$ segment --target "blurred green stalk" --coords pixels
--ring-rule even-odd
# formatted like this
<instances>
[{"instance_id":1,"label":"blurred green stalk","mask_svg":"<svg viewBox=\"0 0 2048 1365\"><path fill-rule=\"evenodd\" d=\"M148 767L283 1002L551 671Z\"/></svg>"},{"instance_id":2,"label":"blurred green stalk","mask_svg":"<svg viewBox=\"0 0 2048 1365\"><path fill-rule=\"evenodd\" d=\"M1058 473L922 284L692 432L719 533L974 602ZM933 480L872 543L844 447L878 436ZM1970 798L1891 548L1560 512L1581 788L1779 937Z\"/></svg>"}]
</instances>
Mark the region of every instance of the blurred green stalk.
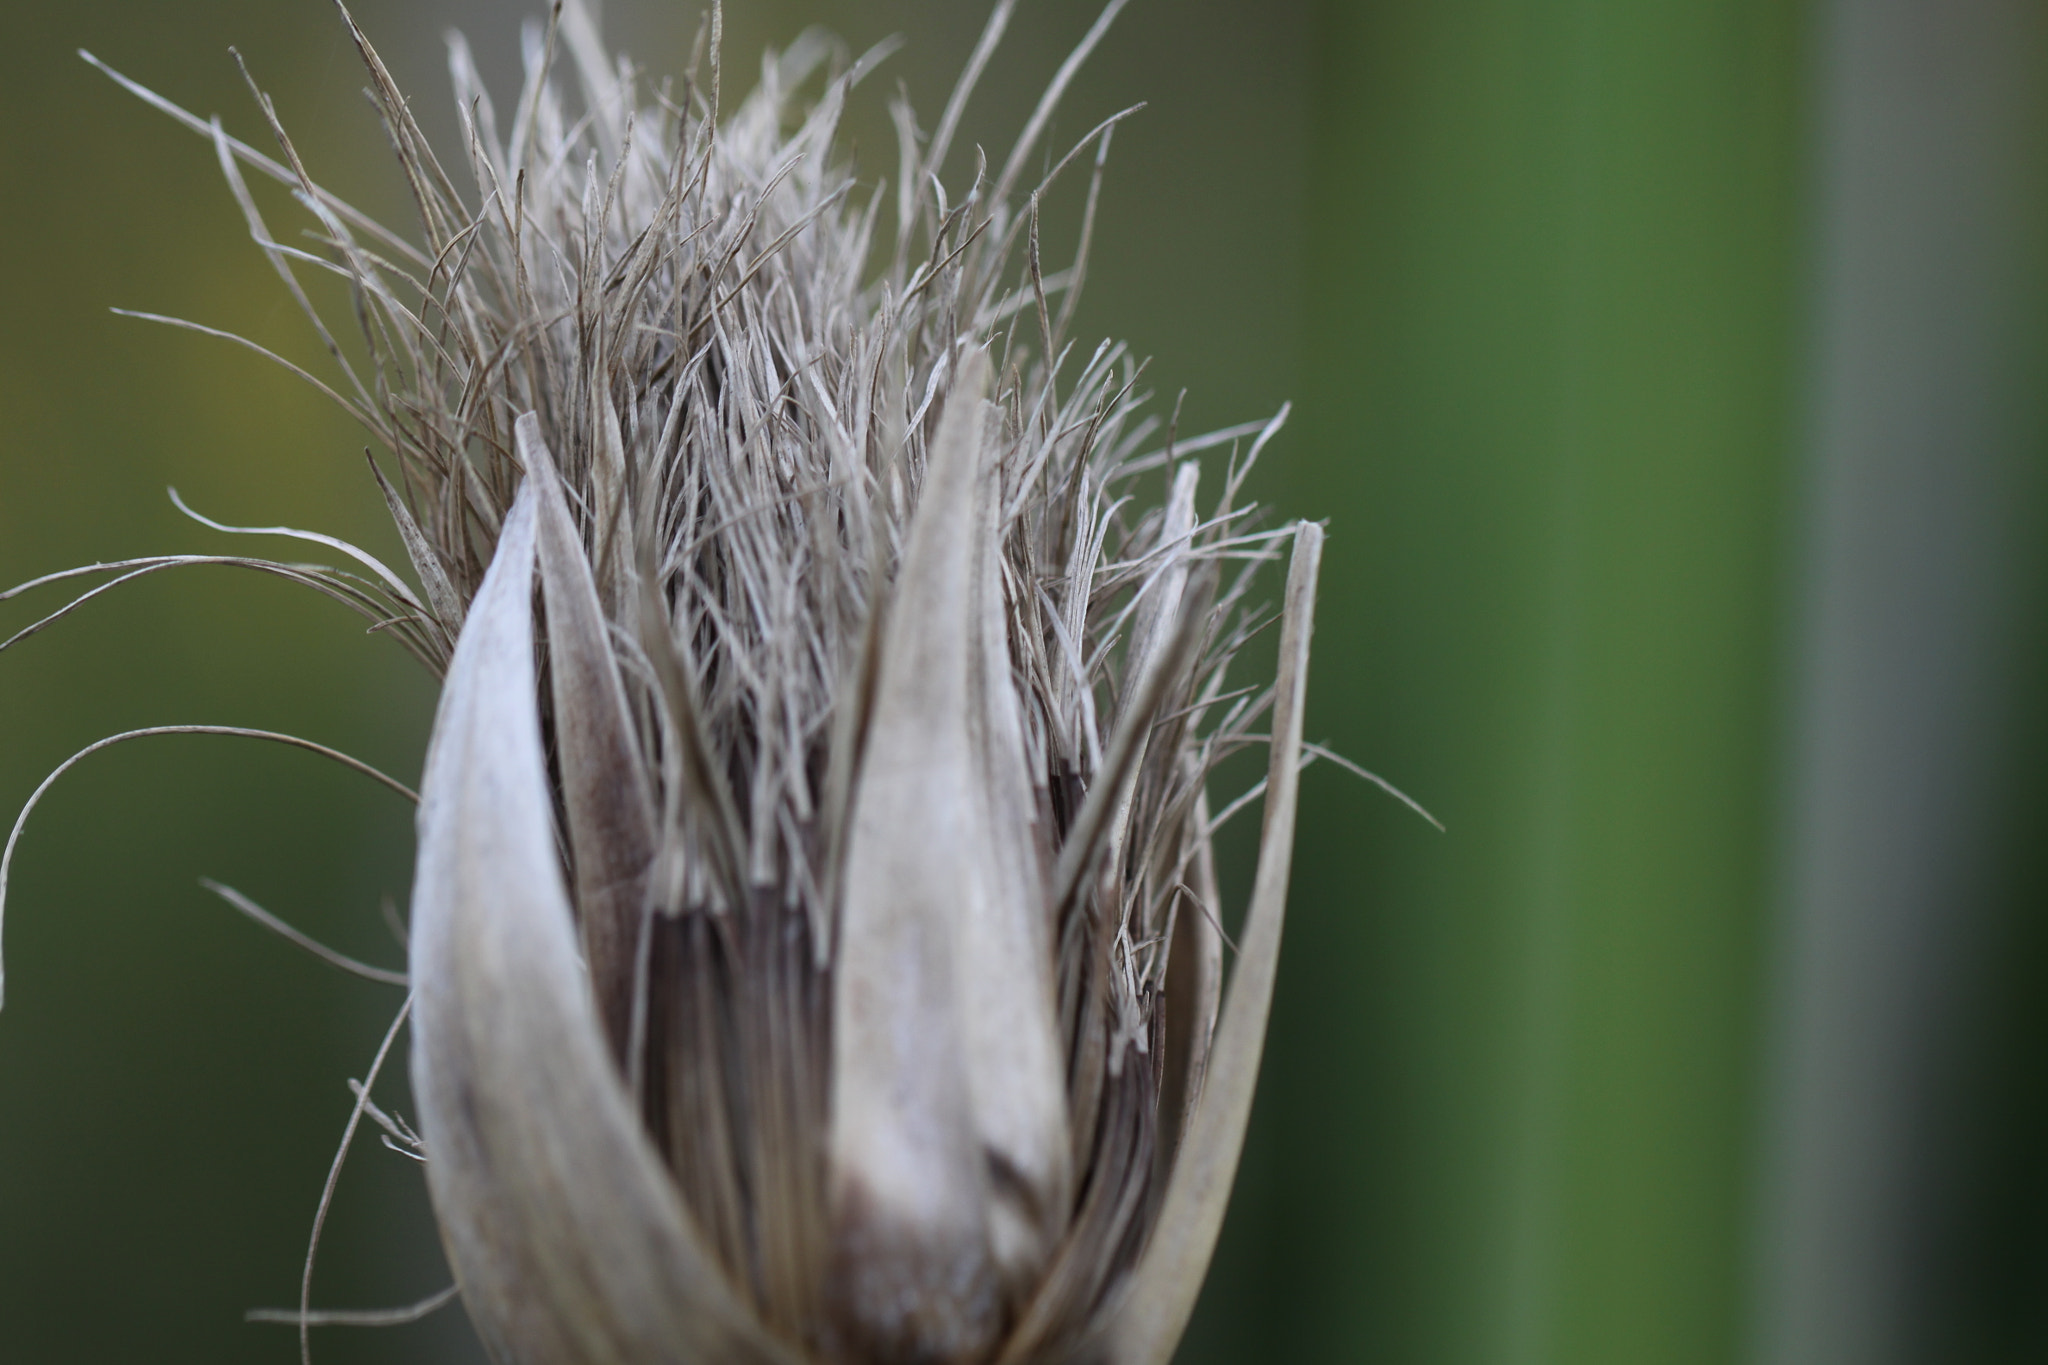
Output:
<instances>
[{"instance_id":1,"label":"blurred green stalk","mask_svg":"<svg viewBox=\"0 0 2048 1365\"><path fill-rule=\"evenodd\" d=\"M1272 1072L1277 1169L1316 1169L1318 1187L1284 1186L1276 1213L1283 1240L1328 1251L1290 1264L1280 1359L1641 1365L1734 1359L1742 1333L1766 899L1770 888L1774 710L1795 356L1800 13L1752 0L1534 4L1392 0L1325 6L1309 302L1314 311L1299 477L1334 520L1309 731L1398 782L1448 823L1447 837L1325 774L1304 790L1304 832Z\"/></svg>"},{"instance_id":2,"label":"blurred green stalk","mask_svg":"<svg viewBox=\"0 0 2048 1365\"><path fill-rule=\"evenodd\" d=\"M2043 199L2048 173L2048 13L2027 0L1830 0L1815 11L1811 262L1800 557L1786 746L1788 802L1768 1062L1772 1082L1758 1223L1757 1365L1860 1365L2040 1359L2048 1343L2041 1276L2040 1155L2021 1156L2027 1124L2010 1091L2040 1106L2041 1025L1998 1018L2006 958L2033 965L2007 977L2040 993L2039 894L2016 896L2014 856L2039 843L2039 777L2030 800L2012 777L2037 769L2039 695L2023 691L2028 637L2039 643L2044 375Z\"/></svg>"},{"instance_id":3,"label":"blurred green stalk","mask_svg":"<svg viewBox=\"0 0 2048 1365\"><path fill-rule=\"evenodd\" d=\"M1310 733L1386 774L1446 819L1446 838L1327 772L1308 781L1291 934L1250 1223L1280 1248L1259 1286L1278 1358L1513 1365L1832 1365L2041 1359L2048 1250L2048 1006L2043 1005L2048 642L2048 19L2022 0L1333 3L1323 5L1307 301L1312 313L1296 504L1333 516Z\"/></svg>"}]
</instances>

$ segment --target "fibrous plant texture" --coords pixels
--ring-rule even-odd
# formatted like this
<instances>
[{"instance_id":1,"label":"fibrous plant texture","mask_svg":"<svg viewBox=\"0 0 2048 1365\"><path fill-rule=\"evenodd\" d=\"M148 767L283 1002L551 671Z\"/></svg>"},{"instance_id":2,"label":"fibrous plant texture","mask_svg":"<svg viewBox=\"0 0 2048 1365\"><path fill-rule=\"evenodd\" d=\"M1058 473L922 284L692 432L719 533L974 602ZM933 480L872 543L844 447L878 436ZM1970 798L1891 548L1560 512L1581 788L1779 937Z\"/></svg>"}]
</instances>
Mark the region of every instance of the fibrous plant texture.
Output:
<instances>
[{"instance_id":1,"label":"fibrous plant texture","mask_svg":"<svg viewBox=\"0 0 2048 1365\"><path fill-rule=\"evenodd\" d=\"M267 100L274 154L132 87L209 138L255 238L327 346L330 391L383 445L373 469L411 561L412 581L345 546L366 573L248 559L354 604L445 679L422 791L408 971L420 1150L460 1293L492 1355L503 1362L1164 1362L1183 1329L1218 1229L1248 1110L1273 979L1291 833L1318 527L1259 530L1240 484L1279 419L1178 444L1123 347L1068 341L1115 118L1056 154L1040 146L1063 88L1122 2L1103 13L1000 164L949 154L965 105L1011 14L1002 2L933 130L897 106L901 164L890 186L862 185L833 144L844 101L884 51L851 60L815 35L764 61L753 92L728 110L716 10L682 79L656 88L605 50L583 5L566 0L526 32L524 85L510 109L496 109L458 39L451 49L463 142L437 155L369 44L349 20L417 212L416 237L376 225L311 180ZM1263 791L1262 857L1227 989L1213 828ZM1274 685L1235 686L1231 660L1266 618L1246 604L1258 570L1292 546ZM1064 173L1089 176L1076 261L1041 268L1039 193ZM306 246L273 238L244 179L280 180L315 221ZM1205 791L1219 761L1268 744L1267 780L1217 811ZM300 283L324 272L346 284L364 345L338 343ZM178 557L112 566L130 575L195 560Z\"/></svg>"}]
</instances>

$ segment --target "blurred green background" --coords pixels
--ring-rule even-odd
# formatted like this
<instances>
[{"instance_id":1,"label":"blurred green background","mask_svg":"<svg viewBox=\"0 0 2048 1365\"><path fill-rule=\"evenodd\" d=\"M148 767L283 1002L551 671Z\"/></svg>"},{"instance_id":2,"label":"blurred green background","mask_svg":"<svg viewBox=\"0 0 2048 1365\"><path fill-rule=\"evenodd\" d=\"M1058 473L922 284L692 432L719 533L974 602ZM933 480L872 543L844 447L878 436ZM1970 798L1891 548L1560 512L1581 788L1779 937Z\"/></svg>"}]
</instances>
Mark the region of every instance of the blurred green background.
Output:
<instances>
[{"instance_id":1,"label":"blurred green background","mask_svg":"<svg viewBox=\"0 0 2048 1365\"><path fill-rule=\"evenodd\" d=\"M1222 1249L1182 1361L1819 1365L2048 1359L2048 172L2048 21L2023 0L1619 3L1615 0L1136 0L1067 101L1065 140L1138 98L1150 107L1118 133L1081 330L1130 338L1164 401L1187 388L1186 431L1297 407L1258 490L1285 513L1330 519L1309 730L1431 806L1446 836L1326 764L1308 773L1281 990L1258 1114ZM56 788L27 830L9 908L0 1050L0 1362L288 1361L293 1335L240 1314L294 1301L309 1223L350 1099L397 999L312 963L196 887L213 875L358 957L400 960L377 906L409 885L409 810L368 783L302 755L231 739L166 738L94 757ZM0 581L137 553L243 548L174 514L164 485L226 522L312 526L397 555L350 426L294 381L221 344L110 316L111 305L190 317L313 358L288 301L249 242L205 144L122 94L71 55L80 46L254 142L264 139L226 48L244 52L320 178L392 222L406 217L340 23L320 0L10 4L0 70ZM83 743L126 727L194 720L289 729L415 777L433 697L426 677L347 614L283 585L203 567L136 583L0 657L0 813ZM771 0L728 14L732 66L818 22L855 44L906 35L851 124L868 178L895 170L883 99L898 78L931 120L981 26L981 7L925 0ZM366 1140L343 1172L314 1300L352 1306L407 1302L446 1283L416 1168ZM520 3L365 0L355 8L433 132L450 132L440 32L462 26L499 89L510 89ZM965 132L1003 149L1094 5L1025 4ZM389 1332L323 1331L322 1361L477 1360L459 1309ZM696 7L610 0L609 35L657 73L682 64ZM25 625L50 592L0 607L0 629Z\"/></svg>"}]
</instances>

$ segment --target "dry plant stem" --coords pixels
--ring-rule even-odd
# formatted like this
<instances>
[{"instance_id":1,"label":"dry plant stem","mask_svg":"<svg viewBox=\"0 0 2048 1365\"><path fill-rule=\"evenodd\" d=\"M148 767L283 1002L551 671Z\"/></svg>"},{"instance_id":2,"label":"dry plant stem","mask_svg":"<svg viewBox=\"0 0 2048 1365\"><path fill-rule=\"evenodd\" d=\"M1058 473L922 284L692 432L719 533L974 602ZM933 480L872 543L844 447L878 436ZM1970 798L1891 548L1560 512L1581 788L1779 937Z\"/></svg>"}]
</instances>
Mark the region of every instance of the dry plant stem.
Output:
<instances>
[{"instance_id":1,"label":"dry plant stem","mask_svg":"<svg viewBox=\"0 0 2048 1365\"><path fill-rule=\"evenodd\" d=\"M142 728L106 737L73 754L44 778L25 803L10 830L4 849L0 851L0 923L4 923L4 910L15 851L28 818L44 796L60 777L87 757L111 747L137 739L166 735L212 735L259 739L307 750L361 773L414 802L419 799L412 789L355 758L323 745L291 735L241 727L209 725L174 725ZM4 961L0 961L0 1003L4 1003Z\"/></svg>"},{"instance_id":2,"label":"dry plant stem","mask_svg":"<svg viewBox=\"0 0 2048 1365\"><path fill-rule=\"evenodd\" d=\"M453 1284L412 1304L392 1309L350 1310L314 1310L303 1312L296 1310L260 1309L249 1310L244 1316L246 1321L308 1327L325 1326L385 1327L403 1325L420 1320L448 1305L458 1297L459 1289Z\"/></svg>"},{"instance_id":3,"label":"dry plant stem","mask_svg":"<svg viewBox=\"0 0 2048 1365\"><path fill-rule=\"evenodd\" d=\"M408 971L402 976L333 955L223 886L228 902L349 971L410 985L418 1142L359 1086L349 1137L366 1116L421 1155L451 1265L486 1349L506 1365L1060 1365L1164 1365L1185 1325L1216 1237L1245 1128L1272 992L1291 843L1319 527L1261 528L1243 481L1286 415L1187 440L1147 411L1140 366L1117 344L1080 353L1066 343L1119 112L1057 157L1038 148L1075 73L1125 3L1113 0L1056 75L997 171L943 183L951 143L1014 8L1000 0L930 139L901 103L894 240L875 242L887 191L858 186L834 146L844 102L888 46L853 60L815 32L762 62L759 87L729 108L715 5L690 71L649 99L637 71L605 50L583 0L561 0L526 34L524 83L503 121L458 38L449 52L464 137L450 160L432 150L370 43L342 10L418 214L418 240L378 225L317 184L252 76L274 157L117 75L114 79L206 138L254 241L312 327L333 379L284 362L361 420L384 448L371 471L409 558L413 581L345 542L288 528L205 527L313 542L356 567L171 555L38 579L112 574L22 634L137 576L202 562L274 572L350 604L445 679L422 784ZM1256 885L1229 983L1211 832L1262 790L1266 802ZM1292 548L1275 685L1232 684L1236 653L1273 618L1251 600L1259 570ZM1077 260L1048 273L1038 235L1046 190L1076 161L1091 165ZM244 175L282 183L312 220L310 250L277 241ZM1266 780L1212 814L1207 785L1219 762L1266 744ZM371 365L353 363L320 313L333 281L346 287ZM296 1312L304 1357L315 1324L373 1319L309 1308L323 1199ZM1199 452L1231 449L1206 508Z\"/></svg>"},{"instance_id":4,"label":"dry plant stem","mask_svg":"<svg viewBox=\"0 0 2048 1365\"><path fill-rule=\"evenodd\" d=\"M340 953L320 943L274 915L234 888L208 878L200 878L202 885L247 917L324 961L346 972L377 983L402 987L410 984L406 973L375 967Z\"/></svg>"},{"instance_id":5,"label":"dry plant stem","mask_svg":"<svg viewBox=\"0 0 2048 1365\"><path fill-rule=\"evenodd\" d=\"M331 1209L340 1174L364 1115L371 1106L370 1093L413 1009L414 997L409 994L387 1028L363 1081L354 1087L355 1101L327 1175L315 1214L301 1274L297 1323L302 1365L311 1365L310 1329L312 1316L310 1302L316 1257L327 1217Z\"/></svg>"}]
</instances>

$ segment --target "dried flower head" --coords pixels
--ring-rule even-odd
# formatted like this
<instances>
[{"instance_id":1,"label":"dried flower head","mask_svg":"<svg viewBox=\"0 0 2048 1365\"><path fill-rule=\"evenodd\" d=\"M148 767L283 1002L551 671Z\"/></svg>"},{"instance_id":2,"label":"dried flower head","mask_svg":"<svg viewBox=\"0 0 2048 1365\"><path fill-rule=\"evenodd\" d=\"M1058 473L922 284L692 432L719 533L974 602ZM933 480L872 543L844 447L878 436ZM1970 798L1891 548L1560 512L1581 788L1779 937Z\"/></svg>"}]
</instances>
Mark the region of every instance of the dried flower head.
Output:
<instances>
[{"instance_id":1,"label":"dried flower head","mask_svg":"<svg viewBox=\"0 0 2048 1365\"><path fill-rule=\"evenodd\" d=\"M892 193L861 190L833 146L843 102L884 51L850 62L815 35L764 61L754 93L725 112L715 8L688 75L655 93L604 48L581 0L562 0L527 36L521 96L501 118L457 38L451 57L465 140L452 164L437 158L368 42L349 21L418 212L418 240L379 226L314 183L261 94L280 152L271 158L131 85L209 138L256 239L327 345L339 400L383 443L379 480L418 586L347 546L369 575L246 559L350 601L446 678L423 782L412 918L413 1075L430 1190L466 1306L494 1357L505 1362L1165 1362L1184 1327L1215 1239L1245 1126L1273 981L1291 838L1318 527L1260 531L1239 488L1279 420L1180 443L1145 406L1128 352L1067 342L1114 117L1027 183L1054 105L1122 2L1115 0L1061 70L1006 159L950 194L941 176L964 106L1011 13L1002 0L934 132L897 106L901 169ZM1227 993L1215 873L1207 780L1226 754L1270 742L1260 863ZM1275 684L1231 691L1225 673L1263 617L1245 605L1256 571L1292 544ZM1092 171L1077 260L1049 274L1038 259L1039 192L1076 163ZM312 252L273 239L242 177L249 168L286 184L318 223ZM353 290L368 368L330 335L298 277L332 272ZM1196 452L1254 437L1205 503ZM113 567L149 573L191 557Z\"/></svg>"}]
</instances>

